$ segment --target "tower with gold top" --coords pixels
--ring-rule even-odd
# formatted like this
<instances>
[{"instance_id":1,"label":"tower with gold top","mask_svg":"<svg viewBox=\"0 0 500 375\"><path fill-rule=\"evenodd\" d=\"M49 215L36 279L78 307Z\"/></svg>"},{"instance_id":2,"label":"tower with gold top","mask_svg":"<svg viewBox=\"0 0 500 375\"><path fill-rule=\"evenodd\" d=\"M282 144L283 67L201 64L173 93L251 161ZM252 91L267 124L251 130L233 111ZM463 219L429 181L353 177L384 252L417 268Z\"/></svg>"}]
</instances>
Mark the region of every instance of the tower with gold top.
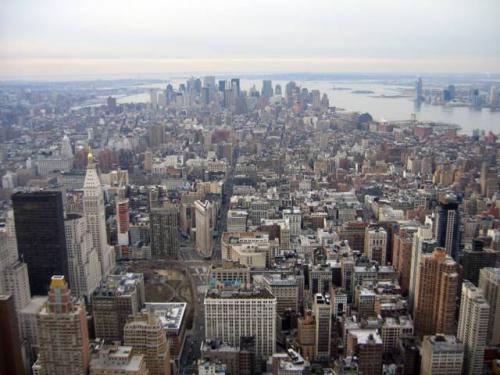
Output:
<instances>
[{"instance_id":1,"label":"tower with gold top","mask_svg":"<svg viewBox=\"0 0 500 375\"><path fill-rule=\"evenodd\" d=\"M108 244L106 228L104 200L103 192L99 176L97 172L92 152L89 152L88 159L87 170L84 182L83 206L85 218L87 222L87 227L91 233L93 246L96 248L101 268L101 273L102 277L108 275L115 265L115 259L114 248Z\"/></svg>"},{"instance_id":2,"label":"tower with gold top","mask_svg":"<svg viewBox=\"0 0 500 375\"><path fill-rule=\"evenodd\" d=\"M43 373L56 375L87 374L90 360L90 347L85 309L82 303L74 300L69 289L64 276L53 276L51 282L47 303L37 315L37 326L39 349L39 357L35 365L42 368Z\"/></svg>"}]
</instances>

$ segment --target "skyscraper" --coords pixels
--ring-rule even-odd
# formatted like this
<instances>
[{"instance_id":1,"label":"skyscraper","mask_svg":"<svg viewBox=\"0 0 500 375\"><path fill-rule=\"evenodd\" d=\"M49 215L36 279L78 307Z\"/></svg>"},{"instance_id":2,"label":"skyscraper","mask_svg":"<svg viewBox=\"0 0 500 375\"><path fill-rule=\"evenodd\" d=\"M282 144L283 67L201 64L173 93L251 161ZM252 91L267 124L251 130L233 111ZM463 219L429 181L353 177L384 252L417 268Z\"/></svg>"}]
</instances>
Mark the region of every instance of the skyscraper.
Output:
<instances>
[{"instance_id":1,"label":"skyscraper","mask_svg":"<svg viewBox=\"0 0 500 375\"><path fill-rule=\"evenodd\" d=\"M49 298L47 304L39 313L37 318L39 349L39 362L45 374L64 375L82 375L87 373L90 359L90 347L85 309L83 305L73 300L71 293L63 276L53 276L50 285Z\"/></svg>"},{"instance_id":2,"label":"skyscraper","mask_svg":"<svg viewBox=\"0 0 500 375\"><path fill-rule=\"evenodd\" d=\"M238 78L232 78L231 81L231 87L234 91L235 97L240 97L241 93L240 92L240 79Z\"/></svg>"},{"instance_id":3,"label":"skyscraper","mask_svg":"<svg viewBox=\"0 0 500 375\"><path fill-rule=\"evenodd\" d=\"M31 297L27 265L19 261L17 243L14 224L13 214L10 210L7 214L6 224L5 228L0 229L0 294L12 295L16 310L19 311L28 305Z\"/></svg>"},{"instance_id":4,"label":"skyscraper","mask_svg":"<svg viewBox=\"0 0 500 375\"><path fill-rule=\"evenodd\" d=\"M314 315L316 324L315 339L315 358L318 360L324 360L330 358L331 346L331 325L332 327L330 301L323 294L318 293L314 297L312 310Z\"/></svg>"},{"instance_id":5,"label":"skyscraper","mask_svg":"<svg viewBox=\"0 0 500 375\"><path fill-rule=\"evenodd\" d=\"M490 313L488 327L488 342L492 345L500 345L500 268L491 268L489 267L481 269L479 280L479 287L483 292L486 299L490 305Z\"/></svg>"},{"instance_id":6,"label":"skyscraper","mask_svg":"<svg viewBox=\"0 0 500 375\"><path fill-rule=\"evenodd\" d=\"M422 78L420 77L416 80L415 85L415 101L419 102L419 101L423 100L423 87Z\"/></svg>"},{"instance_id":7,"label":"skyscraper","mask_svg":"<svg viewBox=\"0 0 500 375\"><path fill-rule=\"evenodd\" d=\"M261 93L263 97L269 98L273 96L273 92L272 81L270 80L263 80L262 92Z\"/></svg>"},{"instance_id":8,"label":"skyscraper","mask_svg":"<svg viewBox=\"0 0 500 375\"><path fill-rule=\"evenodd\" d=\"M69 283L75 296L79 298L84 298L88 303L92 293L98 285L101 279L101 268L96 249L93 246L91 234L87 228L87 222L82 216L75 214L68 214L65 223L65 227L68 257L68 265Z\"/></svg>"},{"instance_id":9,"label":"skyscraper","mask_svg":"<svg viewBox=\"0 0 500 375\"><path fill-rule=\"evenodd\" d=\"M108 244L107 238L105 213L103 193L100 180L95 165L92 153L88 153L88 159L87 170L84 183L83 207L85 218L87 222L87 227L91 233L93 246L96 248L101 266L101 273L104 278L115 266L115 261L114 248Z\"/></svg>"},{"instance_id":10,"label":"skyscraper","mask_svg":"<svg viewBox=\"0 0 500 375\"><path fill-rule=\"evenodd\" d=\"M195 211L196 231L196 249L201 256L208 257L212 256L213 231L213 219L212 221L213 212L212 214L213 206L211 202L206 200L204 201L197 200L194 204Z\"/></svg>"},{"instance_id":11,"label":"skyscraper","mask_svg":"<svg viewBox=\"0 0 500 375\"><path fill-rule=\"evenodd\" d=\"M454 330L456 299L458 284L458 270L457 263L447 255L445 248L436 248L432 254L426 254L422 255L420 263L420 276L416 294L414 310L415 326L415 331L419 337L438 333L451 334Z\"/></svg>"},{"instance_id":12,"label":"skyscraper","mask_svg":"<svg viewBox=\"0 0 500 375\"><path fill-rule=\"evenodd\" d=\"M25 193L17 193L12 196L17 241L20 259L27 264L28 268L31 293L35 295L42 295L46 294L52 275L58 274L68 277L68 261L64 223L63 202L61 192L57 191L40 191Z\"/></svg>"},{"instance_id":13,"label":"skyscraper","mask_svg":"<svg viewBox=\"0 0 500 375\"><path fill-rule=\"evenodd\" d=\"M439 246L446 249L446 253L456 260L458 259L460 242L459 237L460 218L458 209L459 203L456 197L451 195L447 195L439 200L439 203L436 212L435 235Z\"/></svg>"},{"instance_id":14,"label":"skyscraper","mask_svg":"<svg viewBox=\"0 0 500 375\"><path fill-rule=\"evenodd\" d=\"M178 259L179 255L179 230L177 209L175 205L168 205L167 207L157 208L152 208L150 212L151 249L153 256L166 257L173 259Z\"/></svg>"},{"instance_id":15,"label":"skyscraper","mask_svg":"<svg viewBox=\"0 0 500 375\"><path fill-rule=\"evenodd\" d=\"M22 375L25 374L21 350L21 346L18 321L13 296L0 294L0 374Z\"/></svg>"},{"instance_id":16,"label":"skyscraper","mask_svg":"<svg viewBox=\"0 0 500 375\"><path fill-rule=\"evenodd\" d=\"M467 280L462 285L462 291L457 336L464 344L465 350L464 373L469 374L481 374L483 371L484 353L487 341L490 306L484 297L482 291Z\"/></svg>"},{"instance_id":17,"label":"skyscraper","mask_svg":"<svg viewBox=\"0 0 500 375\"><path fill-rule=\"evenodd\" d=\"M124 345L132 346L134 354L141 354L144 356L149 375L171 375L170 365L169 344L159 318L155 317L153 313L143 312L130 316L124 328Z\"/></svg>"}]
</instances>

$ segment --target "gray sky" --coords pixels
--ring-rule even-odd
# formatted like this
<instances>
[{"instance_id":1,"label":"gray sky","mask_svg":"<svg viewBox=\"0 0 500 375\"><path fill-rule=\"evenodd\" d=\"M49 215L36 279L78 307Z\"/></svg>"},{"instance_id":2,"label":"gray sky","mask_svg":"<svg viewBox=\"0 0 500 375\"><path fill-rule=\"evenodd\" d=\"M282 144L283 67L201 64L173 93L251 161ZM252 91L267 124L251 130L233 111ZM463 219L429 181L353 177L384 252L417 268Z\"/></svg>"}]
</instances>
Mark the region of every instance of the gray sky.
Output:
<instances>
[{"instance_id":1,"label":"gray sky","mask_svg":"<svg viewBox=\"0 0 500 375\"><path fill-rule=\"evenodd\" d=\"M500 0L226 0L5 0L0 0L0 76L9 77L28 75L55 75L204 72L417 72L465 72L500 73Z\"/></svg>"}]
</instances>

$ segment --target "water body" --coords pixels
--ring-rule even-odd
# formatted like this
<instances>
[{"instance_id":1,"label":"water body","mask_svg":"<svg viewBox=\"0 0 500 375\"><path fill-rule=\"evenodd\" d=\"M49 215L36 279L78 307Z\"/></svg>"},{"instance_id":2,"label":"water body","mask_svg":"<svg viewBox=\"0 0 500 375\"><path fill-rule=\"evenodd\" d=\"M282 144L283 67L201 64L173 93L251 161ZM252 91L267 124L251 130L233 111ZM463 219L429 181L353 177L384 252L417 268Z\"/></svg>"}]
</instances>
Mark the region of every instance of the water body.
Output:
<instances>
[{"instance_id":1,"label":"water body","mask_svg":"<svg viewBox=\"0 0 500 375\"><path fill-rule=\"evenodd\" d=\"M416 106L412 98L401 96L403 86L367 81L334 81L296 80L297 85L308 88L309 90L318 89L322 93L326 92L330 100L330 105L347 111L368 112L378 121L389 121L408 120L414 112L418 121L426 121L444 122L460 125L463 133L470 134L474 129L478 129L500 133L500 111L495 112L485 109L479 110L466 107L457 107L453 108L422 103L420 106ZM118 103L149 102L148 88L165 88L166 84L144 85L145 93L122 97L118 99ZM260 91L262 84L261 80L242 79L240 83L242 90L247 90L254 86ZM273 80L273 86L280 84L284 93L287 81ZM177 79L170 81L176 89L180 83L185 83L184 79ZM356 91L369 91L374 93L356 93ZM398 97L380 97L384 95Z\"/></svg>"}]
</instances>

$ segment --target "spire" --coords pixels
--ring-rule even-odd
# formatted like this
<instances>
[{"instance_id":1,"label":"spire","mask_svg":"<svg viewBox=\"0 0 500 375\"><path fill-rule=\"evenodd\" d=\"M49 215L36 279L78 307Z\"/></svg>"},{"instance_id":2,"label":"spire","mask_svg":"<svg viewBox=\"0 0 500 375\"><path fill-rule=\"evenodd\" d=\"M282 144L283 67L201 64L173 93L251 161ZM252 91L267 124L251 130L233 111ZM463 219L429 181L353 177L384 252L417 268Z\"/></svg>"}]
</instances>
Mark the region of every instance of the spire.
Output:
<instances>
[{"instance_id":1,"label":"spire","mask_svg":"<svg viewBox=\"0 0 500 375\"><path fill-rule=\"evenodd\" d=\"M89 148L88 156L87 157L88 161L88 165L90 166L94 166L94 159L93 154L91 149Z\"/></svg>"}]
</instances>

